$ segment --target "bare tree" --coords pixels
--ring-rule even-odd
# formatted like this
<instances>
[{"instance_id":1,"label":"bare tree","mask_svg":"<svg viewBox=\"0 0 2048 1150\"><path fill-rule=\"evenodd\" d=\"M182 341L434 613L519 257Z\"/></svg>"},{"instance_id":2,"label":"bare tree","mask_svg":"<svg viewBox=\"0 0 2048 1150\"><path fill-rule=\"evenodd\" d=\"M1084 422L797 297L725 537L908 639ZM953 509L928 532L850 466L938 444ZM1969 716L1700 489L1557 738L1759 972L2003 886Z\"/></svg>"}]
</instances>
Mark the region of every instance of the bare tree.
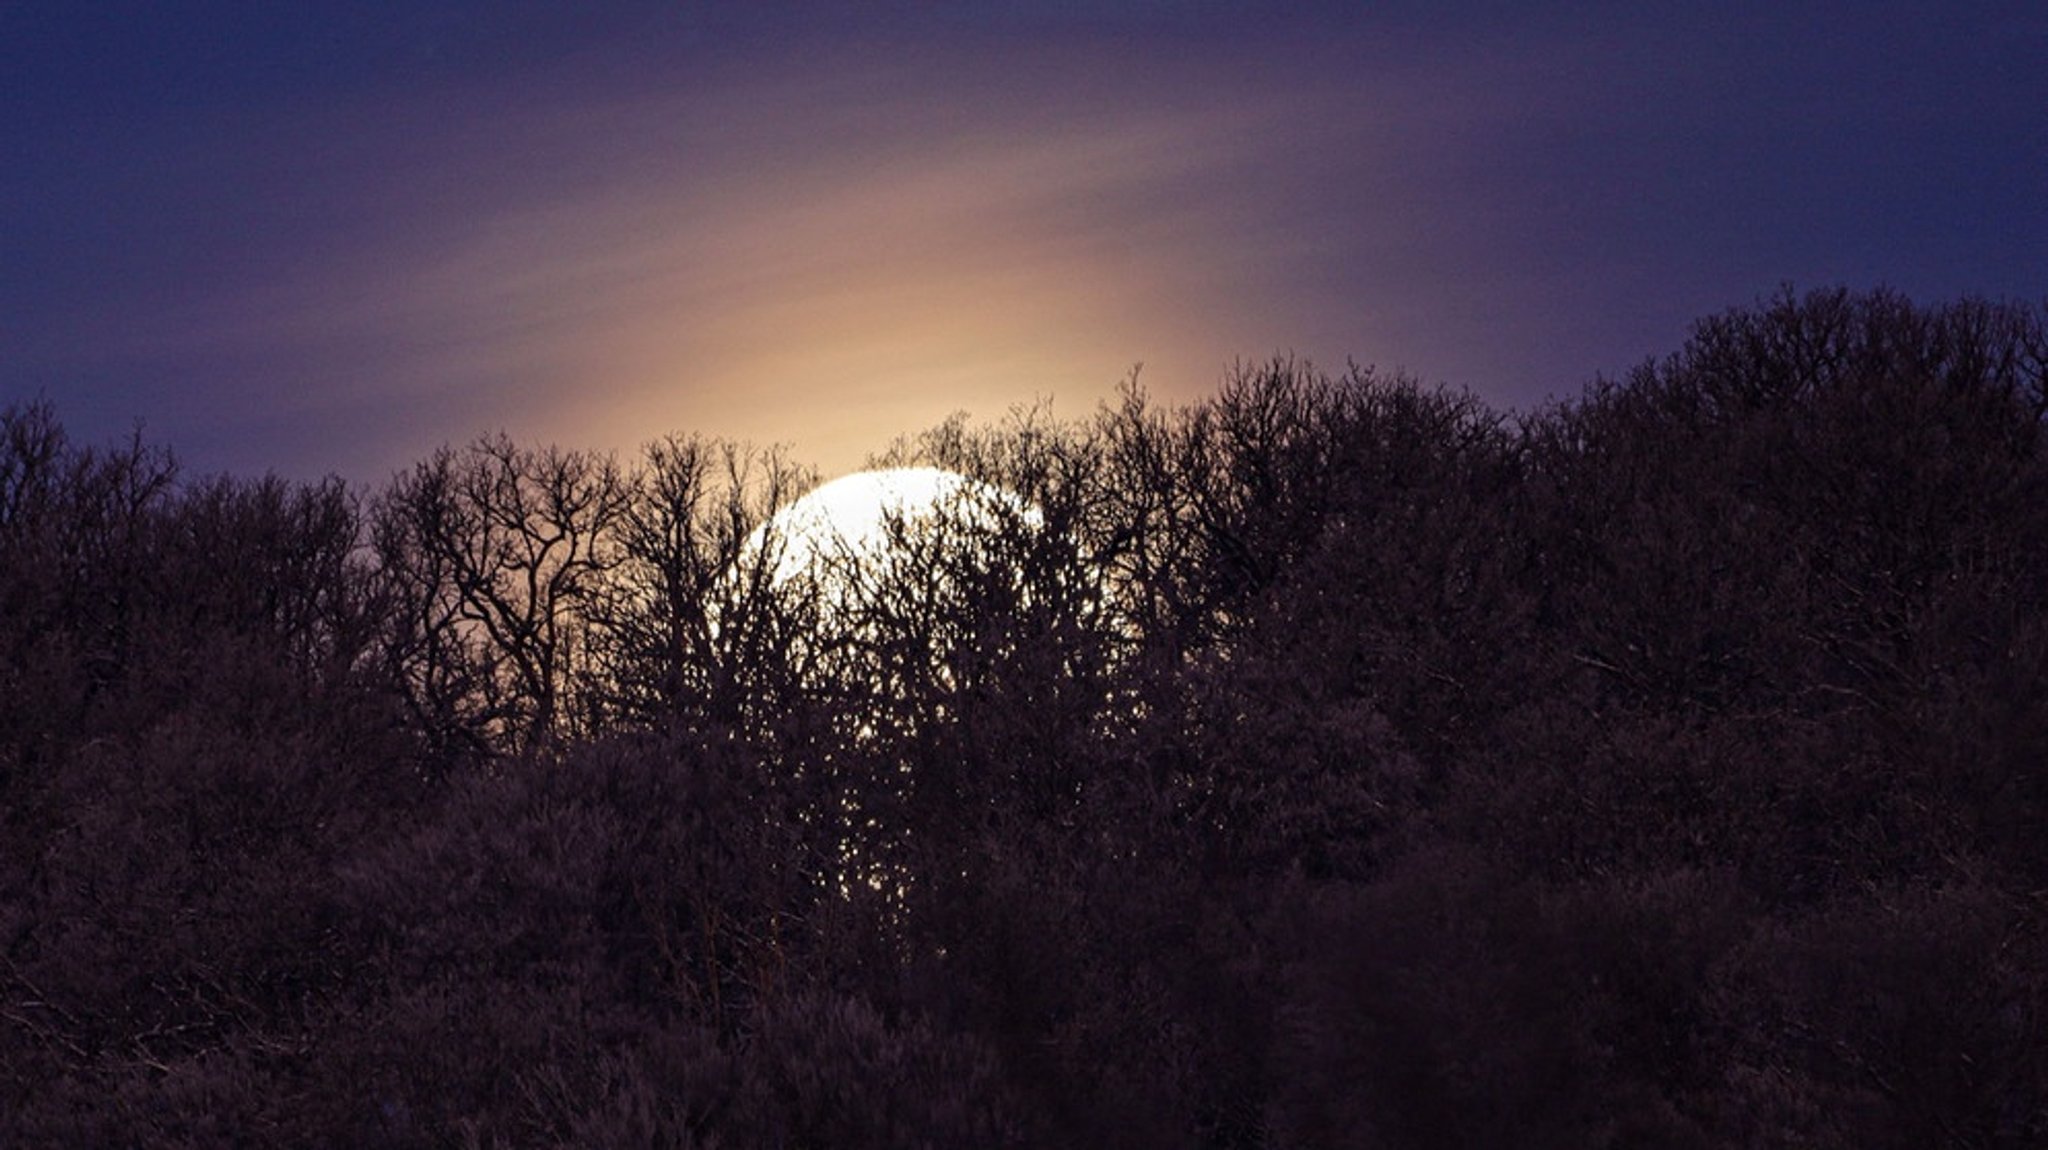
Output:
<instances>
[{"instance_id":1,"label":"bare tree","mask_svg":"<svg viewBox=\"0 0 2048 1150\"><path fill-rule=\"evenodd\" d=\"M791 702L800 680L805 640L813 629L801 603L772 587L778 551L764 535L764 525L816 477L788 462L779 451L689 437L671 436L649 443L630 481L635 495L618 523L616 565L611 571L601 609L602 687L618 720L634 726L720 727L735 731L757 731Z\"/></svg>"},{"instance_id":2,"label":"bare tree","mask_svg":"<svg viewBox=\"0 0 2048 1150\"><path fill-rule=\"evenodd\" d=\"M373 539L402 618L390 652L414 710L439 728L517 751L541 748L560 735L581 733L598 725L597 699L587 691L593 606L620 554L617 536L632 504L632 485L609 456L573 451L521 448L502 435L481 440L460 452L444 449L397 480L377 504Z\"/></svg>"}]
</instances>

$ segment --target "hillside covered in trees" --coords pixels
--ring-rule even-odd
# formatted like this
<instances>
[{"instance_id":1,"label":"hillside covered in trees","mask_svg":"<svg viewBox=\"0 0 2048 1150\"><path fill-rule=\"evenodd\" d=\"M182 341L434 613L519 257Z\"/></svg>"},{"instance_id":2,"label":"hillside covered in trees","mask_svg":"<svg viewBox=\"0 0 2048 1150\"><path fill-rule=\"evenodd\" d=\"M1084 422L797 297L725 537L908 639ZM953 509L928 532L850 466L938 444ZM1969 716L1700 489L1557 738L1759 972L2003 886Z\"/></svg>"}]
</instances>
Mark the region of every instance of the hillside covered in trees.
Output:
<instances>
[{"instance_id":1,"label":"hillside covered in trees","mask_svg":"<svg viewBox=\"0 0 2048 1150\"><path fill-rule=\"evenodd\" d=\"M379 489L183 475L158 445L75 445L46 405L0 414L0 1142L10 1146L2032 1147L2048 1138L2048 313L2028 307L1825 291L1703 319L1676 355L1525 414L1361 369L1333 378L1286 360L1243 369L1206 402L1163 408L1134 386L1089 418L947 424L898 445L883 462L934 464L1017 493L1021 512L902 532L886 579L845 572L780 582L750 535L817 479L775 452L672 436L627 459L490 438L428 458Z\"/></svg>"}]
</instances>

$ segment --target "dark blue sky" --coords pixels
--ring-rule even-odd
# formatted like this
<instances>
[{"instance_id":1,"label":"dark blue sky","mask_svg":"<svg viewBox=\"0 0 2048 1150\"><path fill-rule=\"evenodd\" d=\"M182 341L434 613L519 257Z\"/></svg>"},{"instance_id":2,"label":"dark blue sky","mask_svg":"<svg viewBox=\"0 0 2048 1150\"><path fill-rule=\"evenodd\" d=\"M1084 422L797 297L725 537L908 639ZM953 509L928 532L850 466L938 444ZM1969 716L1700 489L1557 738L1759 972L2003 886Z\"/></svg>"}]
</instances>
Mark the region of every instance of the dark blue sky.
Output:
<instances>
[{"instance_id":1,"label":"dark blue sky","mask_svg":"<svg viewBox=\"0 0 2048 1150\"><path fill-rule=\"evenodd\" d=\"M831 473L960 409L986 420L1041 395L1082 416L1138 364L1156 396L1190 399L1212 390L1232 361L1292 351L1339 369L1348 357L1526 406L1677 347L1692 319L1792 286L1892 286L1919 298L2048 296L2048 6L2032 3L1710 5L1679 16L1642 4L1301 4L1274 18L1232 4L610 5L597 15L554 4L16 3L0 11L0 403L46 395L80 438L105 440L140 422L195 468L373 482L439 444L502 428L524 438L625 450L672 429L783 443Z\"/></svg>"}]
</instances>

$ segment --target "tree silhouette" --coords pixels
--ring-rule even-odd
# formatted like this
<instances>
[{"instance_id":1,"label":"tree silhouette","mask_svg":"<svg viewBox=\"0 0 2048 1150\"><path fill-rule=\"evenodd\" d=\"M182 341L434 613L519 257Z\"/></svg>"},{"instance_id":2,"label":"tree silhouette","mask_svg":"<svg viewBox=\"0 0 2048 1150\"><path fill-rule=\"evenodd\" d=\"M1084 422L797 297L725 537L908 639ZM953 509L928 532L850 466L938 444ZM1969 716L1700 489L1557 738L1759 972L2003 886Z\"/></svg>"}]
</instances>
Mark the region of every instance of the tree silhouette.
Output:
<instances>
[{"instance_id":1,"label":"tree silhouette","mask_svg":"<svg viewBox=\"0 0 2048 1150\"><path fill-rule=\"evenodd\" d=\"M602 581L619 561L616 533L632 500L631 484L610 459L581 452L523 449L502 436L478 441L463 452L444 450L399 478L377 504L374 540L400 610L390 654L414 711L443 734L515 749L541 749L560 736L593 732L603 724L588 691L593 606Z\"/></svg>"},{"instance_id":2,"label":"tree silhouette","mask_svg":"<svg viewBox=\"0 0 2048 1150\"><path fill-rule=\"evenodd\" d=\"M1706 317L1676 353L1530 413L1359 368L1331 378L1294 359L1240 366L1214 397L1162 407L1136 385L1078 421L1034 406L984 428L957 419L897 443L876 464L947 468L971 496L892 516L883 542L784 579L776 515L817 483L779 453L675 435L630 461L491 438L437 454L366 496L338 484L184 477L158 447L73 445L46 404L0 410L0 1140L10 1145L314 1145L2037 1146L2048 1136L2048 856L2038 832L2048 792L2048 473L2042 308L1822 290Z\"/></svg>"}]
</instances>

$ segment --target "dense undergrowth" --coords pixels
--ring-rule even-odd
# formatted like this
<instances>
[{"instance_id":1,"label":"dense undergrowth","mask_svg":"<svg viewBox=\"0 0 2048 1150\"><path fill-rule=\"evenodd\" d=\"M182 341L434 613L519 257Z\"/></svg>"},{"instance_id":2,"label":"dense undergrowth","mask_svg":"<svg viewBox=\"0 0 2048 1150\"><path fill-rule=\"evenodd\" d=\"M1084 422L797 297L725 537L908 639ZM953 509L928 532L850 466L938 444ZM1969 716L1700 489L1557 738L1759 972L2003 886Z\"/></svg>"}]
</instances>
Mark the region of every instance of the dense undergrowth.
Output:
<instances>
[{"instance_id":1,"label":"dense undergrowth","mask_svg":"<svg viewBox=\"0 0 2048 1150\"><path fill-rule=\"evenodd\" d=\"M670 437L631 461L491 439L436 455L377 490L180 475L157 446L79 447L42 405L0 415L0 1143L126 1146L2037 1146L2048 1140L2048 457L2048 328L2039 309L1821 291L1703 320L1681 352L1552 407L1519 415L1365 370L1334 379L1287 360L1243 369L1207 402L1163 409L1134 388L1089 419L946 425L897 446L887 461L940 464L1018 492L1034 513L920 541L849 609L846 580L774 585L746 536L815 480L773 453Z\"/></svg>"}]
</instances>

